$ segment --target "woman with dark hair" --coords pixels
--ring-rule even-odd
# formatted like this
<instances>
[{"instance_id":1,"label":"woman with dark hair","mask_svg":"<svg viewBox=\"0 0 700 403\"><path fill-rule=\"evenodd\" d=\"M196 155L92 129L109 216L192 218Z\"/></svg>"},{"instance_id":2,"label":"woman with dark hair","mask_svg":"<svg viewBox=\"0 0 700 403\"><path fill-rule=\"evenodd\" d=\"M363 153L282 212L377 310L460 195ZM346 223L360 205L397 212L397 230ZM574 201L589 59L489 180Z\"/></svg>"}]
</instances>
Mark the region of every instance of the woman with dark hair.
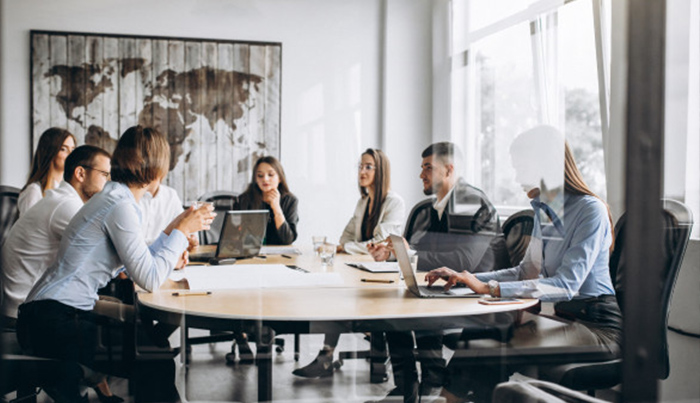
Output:
<instances>
[{"instance_id":1,"label":"woman with dark hair","mask_svg":"<svg viewBox=\"0 0 700 403\"><path fill-rule=\"evenodd\" d=\"M266 234L265 243L271 245L288 245L293 243L297 237L296 226L298 222L298 216L297 212L298 200L289 190L281 163L275 157L266 156L258 159L254 166L252 178L247 190L238 197L235 209L240 210L250 210L267 209L270 213Z\"/></svg>"},{"instance_id":2,"label":"woman with dark hair","mask_svg":"<svg viewBox=\"0 0 700 403\"><path fill-rule=\"evenodd\" d=\"M572 152L559 132L553 127L541 126L520 134L514 141L510 150L516 178L531 199L535 214L533 234L524 259L518 266L492 272L473 274L466 271L460 273L444 267L430 272L425 276L430 285L441 279L446 280L446 290L458 283L464 284L479 294L489 294L494 297L512 297L537 298L543 301L554 302L555 315L575 321L560 330L551 330L545 335L532 326L517 326L510 344L519 345L541 337L561 337L573 344L600 345L615 353L620 351L622 320L609 270L609 256L614 240L612 221L607 205L589 189L576 165ZM442 394L450 402L464 402L471 391L470 401L491 401L491 394L501 372L501 368L484 366L461 368L452 362L448 367L450 379Z\"/></svg>"},{"instance_id":3,"label":"woman with dark hair","mask_svg":"<svg viewBox=\"0 0 700 403\"><path fill-rule=\"evenodd\" d=\"M149 292L159 288L166 280L176 266L187 261L188 236L208 227L213 218L212 207L190 208L178 216L150 246L144 240L138 203L146 192L154 192L169 169L170 150L166 137L154 129L137 126L127 130L119 140L111 161L111 182L107 183L102 191L91 198L76 214L64 231L57 257L34 286L19 310L17 336L22 347L36 355L59 360L65 365L47 389L56 401L81 401L79 386L86 374L82 368L97 369L106 374L108 368L95 368L94 356L97 345L97 321L92 311L98 298L97 292L124 269L130 278L143 289ZM177 393L174 388L174 367L165 367L160 371L151 371L154 391L164 393L157 397L158 401L177 400Z\"/></svg>"},{"instance_id":4,"label":"woman with dark hair","mask_svg":"<svg viewBox=\"0 0 700 403\"><path fill-rule=\"evenodd\" d=\"M44 195L46 191L57 187L62 179L64 168L65 159L72 151L76 146L76 140L74 136L66 130L58 128L50 128L43 132L40 138L33 158L31 171L28 179L19 195L18 202L18 206L19 214L21 215L40 200Z\"/></svg>"},{"instance_id":5,"label":"woman with dark hair","mask_svg":"<svg viewBox=\"0 0 700 403\"><path fill-rule=\"evenodd\" d=\"M398 195L390 190L390 165L388 157L380 150L368 148L361 156L361 160L358 169L358 185L361 197L357 204L353 216L342 233L337 251L352 254L369 254L366 245L370 243L379 243L388 238L390 234L400 234L405 217L405 207L403 199ZM334 370L333 359L334 351L338 343L341 331L328 331L325 335L323 348L319 352L316 358L309 364L293 371L294 375L310 378L331 376Z\"/></svg>"},{"instance_id":6,"label":"woman with dark hair","mask_svg":"<svg viewBox=\"0 0 700 403\"><path fill-rule=\"evenodd\" d=\"M353 254L369 254L366 245L370 243L378 243L388 238L389 234L400 234L405 217L405 208L403 200L400 196L390 190L390 165L388 157L380 150L368 148L361 156L361 161L358 167L358 185L361 197L358 202L354 213L344 230L339 242L338 251Z\"/></svg>"},{"instance_id":7,"label":"woman with dark hair","mask_svg":"<svg viewBox=\"0 0 700 403\"><path fill-rule=\"evenodd\" d=\"M289 190L283 168L280 162L274 156L265 156L258 159L253 168L252 179L246 191L239 196L234 208L238 210L257 210L264 209L270 212L266 231L265 244L272 245L288 245L293 243L297 237L296 226L299 220L297 211L298 205L298 200ZM232 362L235 357L235 350L237 344L240 363L254 363L254 355L249 345L246 332L235 332L235 340L232 346L230 355L226 359Z\"/></svg>"}]
</instances>

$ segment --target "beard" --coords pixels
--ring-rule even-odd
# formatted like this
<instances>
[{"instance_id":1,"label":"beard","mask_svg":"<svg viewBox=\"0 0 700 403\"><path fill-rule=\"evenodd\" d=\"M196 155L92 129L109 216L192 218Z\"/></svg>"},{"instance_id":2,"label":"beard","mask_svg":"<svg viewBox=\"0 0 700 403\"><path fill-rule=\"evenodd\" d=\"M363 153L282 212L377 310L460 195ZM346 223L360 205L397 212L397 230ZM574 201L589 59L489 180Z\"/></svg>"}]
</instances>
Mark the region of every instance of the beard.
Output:
<instances>
[{"instance_id":1,"label":"beard","mask_svg":"<svg viewBox=\"0 0 700 403\"><path fill-rule=\"evenodd\" d=\"M443 180L436 181L434 180L429 187L425 188L425 186L423 190L424 195L428 196L436 194L443 184Z\"/></svg>"}]
</instances>

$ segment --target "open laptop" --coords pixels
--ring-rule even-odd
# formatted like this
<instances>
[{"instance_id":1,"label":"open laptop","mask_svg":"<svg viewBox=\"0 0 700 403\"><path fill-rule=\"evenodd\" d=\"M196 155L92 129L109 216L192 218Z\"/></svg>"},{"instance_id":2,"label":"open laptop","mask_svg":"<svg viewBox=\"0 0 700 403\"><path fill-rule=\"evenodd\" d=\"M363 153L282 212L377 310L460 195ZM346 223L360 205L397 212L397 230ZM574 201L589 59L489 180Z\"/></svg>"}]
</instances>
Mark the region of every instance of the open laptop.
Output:
<instances>
[{"instance_id":1,"label":"open laptop","mask_svg":"<svg viewBox=\"0 0 700 403\"><path fill-rule=\"evenodd\" d=\"M252 257L258 255L260 251L265 238L269 212L266 210L248 210L232 211L226 211L216 251L213 253L204 253L191 256L190 260L194 262L206 262L215 263L224 259L239 259Z\"/></svg>"},{"instance_id":2,"label":"open laptop","mask_svg":"<svg viewBox=\"0 0 700 403\"><path fill-rule=\"evenodd\" d=\"M398 261L400 269L404 277L407 287L416 297L425 298L480 298L481 295L468 288L453 288L446 292L442 285L434 285L430 287L423 285L419 285L410 263L409 255L402 237L395 235L391 235L390 238L392 242L394 251Z\"/></svg>"}]
</instances>

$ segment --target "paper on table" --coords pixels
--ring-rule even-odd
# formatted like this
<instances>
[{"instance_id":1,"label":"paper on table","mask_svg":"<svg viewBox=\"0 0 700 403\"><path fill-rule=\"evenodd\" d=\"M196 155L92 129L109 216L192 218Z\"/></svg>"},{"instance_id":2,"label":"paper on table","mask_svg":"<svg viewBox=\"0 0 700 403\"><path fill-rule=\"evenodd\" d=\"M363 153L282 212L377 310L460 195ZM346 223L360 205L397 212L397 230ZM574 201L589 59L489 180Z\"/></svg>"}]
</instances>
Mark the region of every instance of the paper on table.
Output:
<instances>
[{"instance_id":1,"label":"paper on table","mask_svg":"<svg viewBox=\"0 0 700 403\"><path fill-rule=\"evenodd\" d=\"M349 266L374 273L398 273L399 269L398 262L355 262L353 263L348 263Z\"/></svg>"},{"instance_id":2,"label":"paper on table","mask_svg":"<svg viewBox=\"0 0 700 403\"><path fill-rule=\"evenodd\" d=\"M204 267L185 267L182 277L188 280L190 290L250 289L259 288L317 287L342 285L343 281L338 273L305 273L290 269L283 265L266 264L258 265L237 265L208 266Z\"/></svg>"},{"instance_id":3,"label":"paper on table","mask_svg":"<svg viewBox=\"0 0 700 403\"><path fill-rule=\"evenodd\" d=\"M292 246L263 246L260 251L260 254L267 255L295 254L299 255L303 253L297 248Z\"/></svg>"}]
</instances>

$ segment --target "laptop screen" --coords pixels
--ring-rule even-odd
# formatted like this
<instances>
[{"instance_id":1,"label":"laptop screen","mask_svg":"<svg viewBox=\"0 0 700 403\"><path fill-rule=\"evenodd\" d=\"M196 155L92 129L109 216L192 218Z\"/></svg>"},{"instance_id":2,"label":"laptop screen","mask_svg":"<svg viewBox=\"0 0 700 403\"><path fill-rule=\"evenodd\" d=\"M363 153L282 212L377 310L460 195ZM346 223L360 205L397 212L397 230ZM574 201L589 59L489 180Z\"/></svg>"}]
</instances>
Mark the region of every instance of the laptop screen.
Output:
<instances>
[{"instance_id":1,"label":"laptop screen","mask_svg":"<svg viewBox=\"0 0 700 403\"><path fill-rule=\"evenodd\" d=\"M390 238L392 242L395 254L401 271L404 277L404 280L408 289L415 294L419 295L418 285L412 268L410 263L410 259L402 237L395 235L391 235Z\"/></svg>"},{"instance_id":2,"label":"laptop screen","mask_svg":"<svg viewBox=\"0 0 700 403\"><path fill-rule=\"evenodd\" d=\"M256 256L259 252L263 244L265 238L269 212L266 210L246 210L242 211L227 211L222 228L216 255L217 258L242 258Z\"/></svg>"}]
</instances>

